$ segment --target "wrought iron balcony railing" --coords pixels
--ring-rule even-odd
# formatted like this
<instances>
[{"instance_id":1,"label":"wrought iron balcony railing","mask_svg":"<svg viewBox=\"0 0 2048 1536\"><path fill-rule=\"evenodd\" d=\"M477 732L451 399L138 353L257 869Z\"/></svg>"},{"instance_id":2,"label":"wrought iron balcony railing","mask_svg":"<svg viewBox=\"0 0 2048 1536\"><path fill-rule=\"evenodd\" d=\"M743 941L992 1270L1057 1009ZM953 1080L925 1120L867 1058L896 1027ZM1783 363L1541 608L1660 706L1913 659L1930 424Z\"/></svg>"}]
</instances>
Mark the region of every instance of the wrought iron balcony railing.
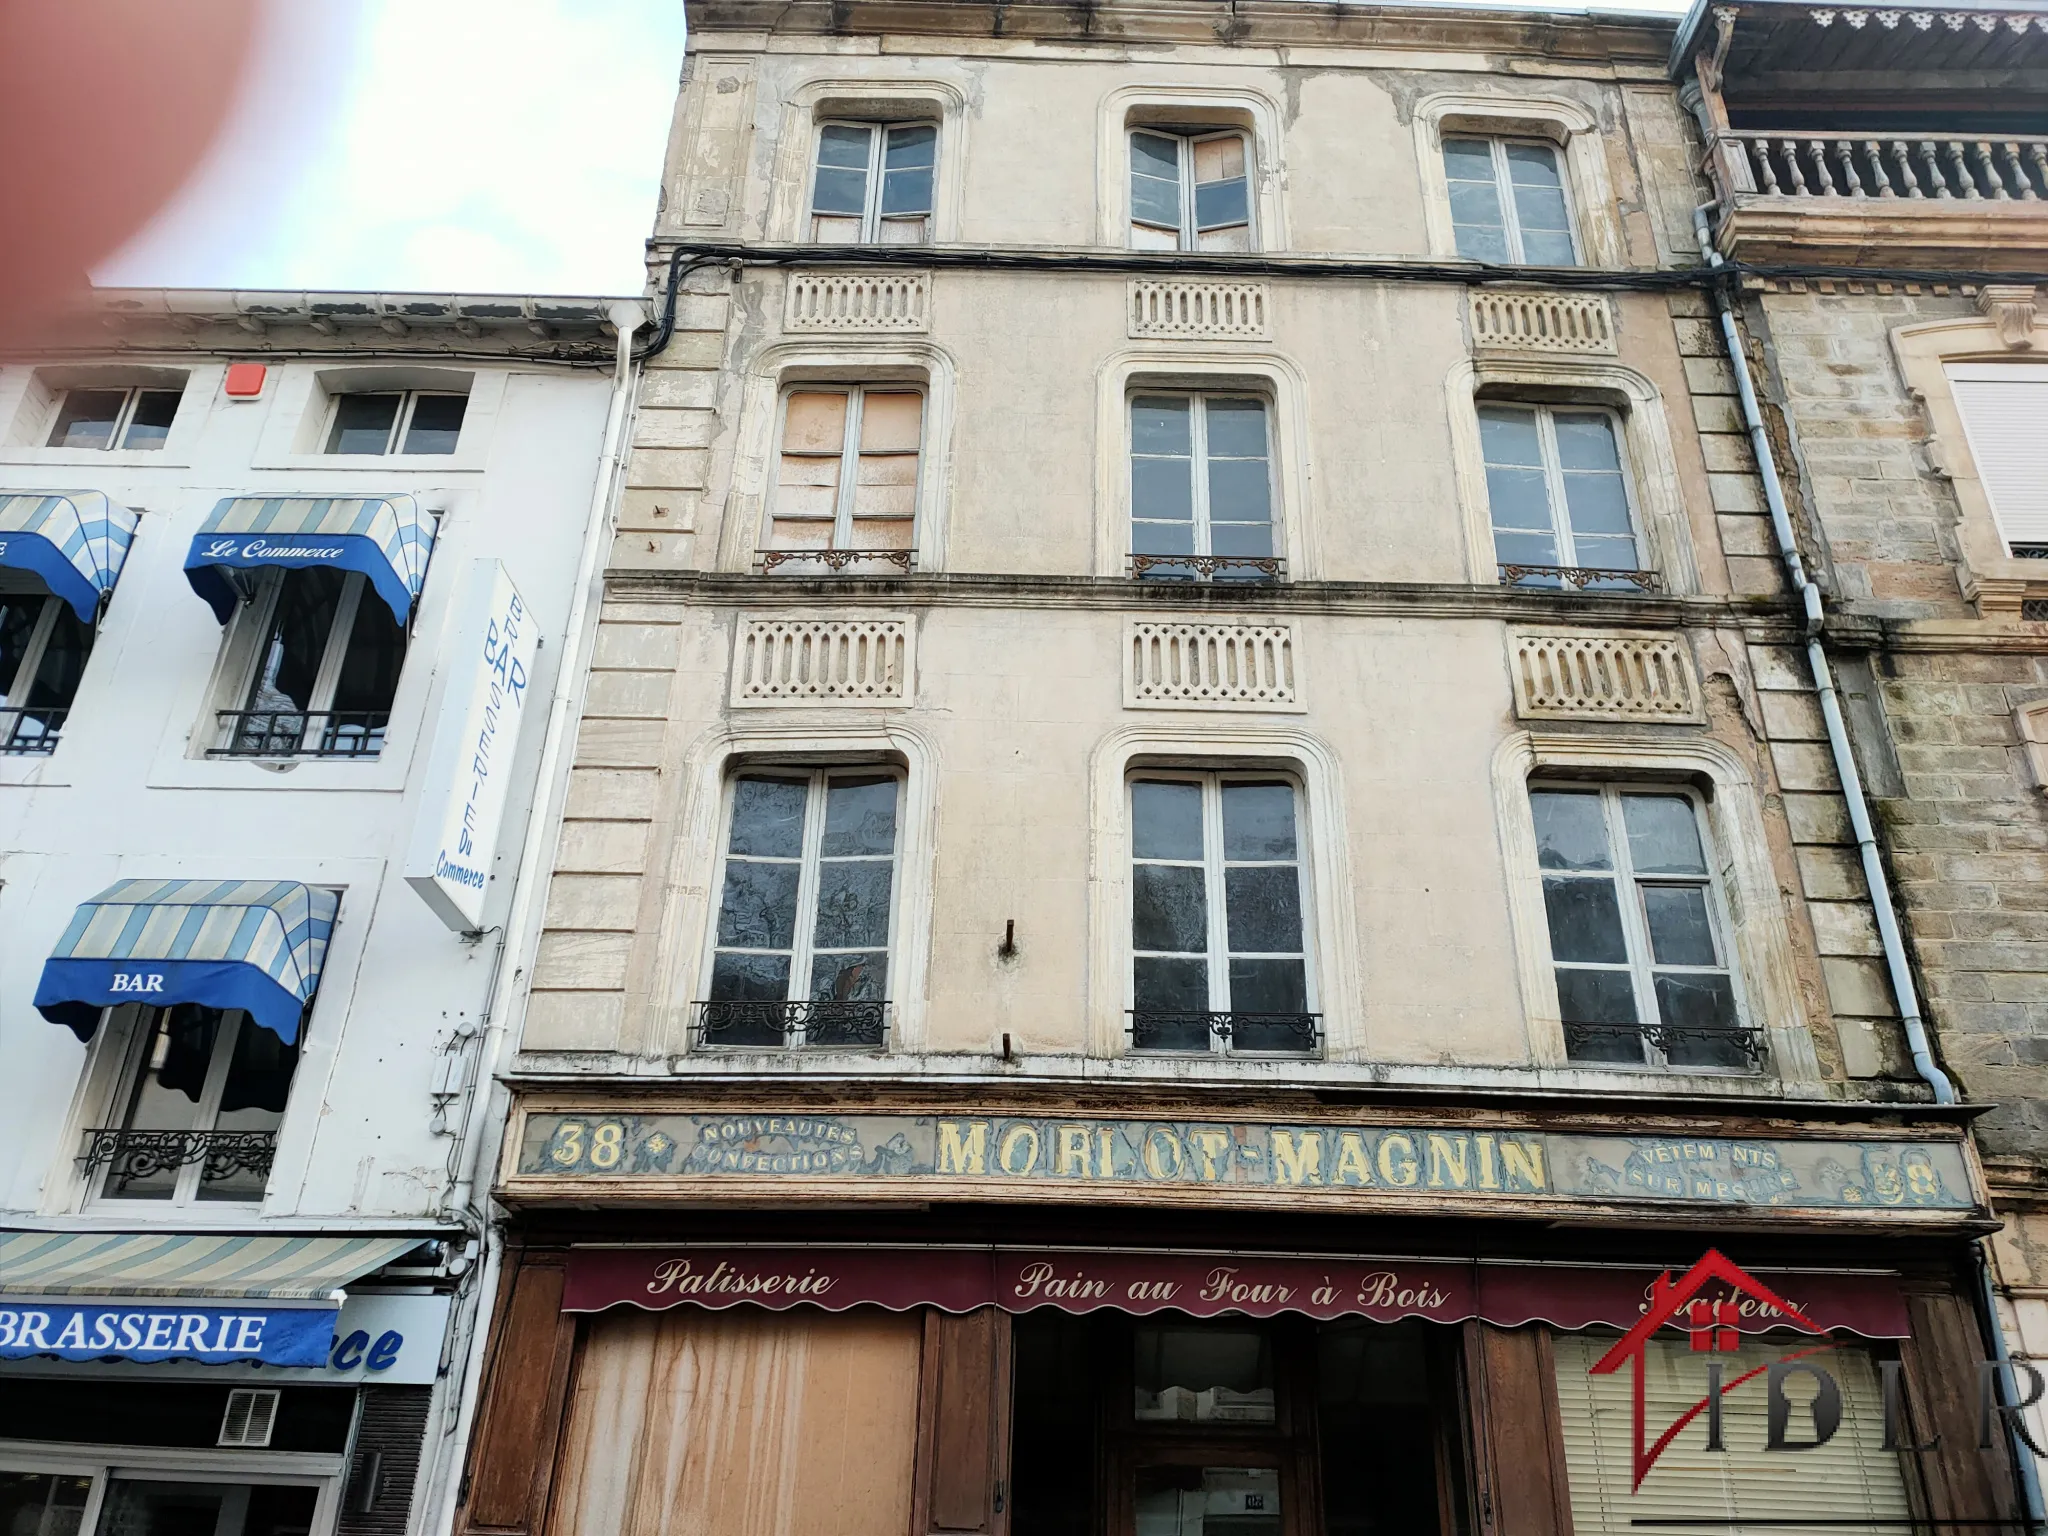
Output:
<instances>
[{"instance_id":1,"label":"wrought iron balcony railing","mask_svg":"<svg viewBox=\"0 0 2048 1536\"><path fill-rule=\"evenodd\" d=\"M1613 568L1597 568L1501 563L1498 568L1501 584L1521 588L1572 588L1580 590L1617 590L1656 594L1663 590L1662 577L1654 571Z\"/></svg>"},{"instance_id":2,"label":"wrought iron balcony railing","mask_svg":"<svg viewBox=\"0 0 2048 1536\"><path fill-rule=\"evenodd\" d=\"M699 1002L695 1043L700 1046L781 1049L857 1048L880 1049L887 1045L887 1000L793 1000L726 999Z\"/></svg>"},{"instance_id":3,"label":"wrought iron balcony railing","mask_svg":"<svg viewBox=\"0 0 2048 1536\"><path fill-rule=\"evenodd\" d=\"M1278 557L1193 555L1130 554L1130 575L1141 580L1184 582L1205 581L1279 581L1284 575L1284 560Z\"/></svg>"},{"instance_id":4,"label":"wrought iron balcony railing","mask_svg":"<svg viewBox=\"0 0 2048 1536\"><path fill-rule=\"evenodd\" d=\"M1321 1042L1320 1014L1209 1011L1131 1010L1131 1038L1134 1051L1208 1052L1216 1041L1234 1053L1311 1055L1318 1050Z\"/></svg>"},{"instance_id":5,"label":"wrought iron balcony railing","mask_svg":"<svg viewBox=\"0 0 2048 1536\"><path fill-rule=\"evenodd\" d=\"M1761 1070L1764 1054L1763 1030L1754 1026L1720 1026L1569 1022L1564 1023L1568 1057L1575 1063L1590 1065L1645 1065L1642 1048L1645 1044L1659 1052L1668 1066Z\"/></svg>"},{"instance_id":6,"label":"wrought iron balcony railing","mask_svg":"<svg viewBox=\"0 0 2048 1536\"><path fill-rule=\"evenodd\" d=\"M2048 200L2048 138L2038 136L1758 131L1738 130L1719 134L1707 160L1722 195L1755 195L1804 200L1949 200L1961 202L2023 202Z\"/></svg>"},{"instance_id":7,"label":"wrought iron balcony railing","mask_svg":"<svg viewBox=\"0 0 2048 1536\"><path fill-rule=\"evenodd\" d=\"M795 549L757 550L761 571L765 574L781 568L792 568L791 574L814 573L813 568L821 566L835 573L869 565L892 566L907 576L915 568L915 549Z\"/></svg>"},{"instance_id":8,"label":"wrought iron balcony railing","mask_svg":"<svg viewBox=\"0 0 2048 1536\"><path fill-rule=\"evenodd\" d=\"M116 1180L147 1180L199 1163L201 1183L219 1182L243 1173L267 1178L275 1156L276 1134L272 1131L219 1131L129 1130L100 1128L87 1131L87 1148L81 1160L88 1174L105 1167Z\"/></svg>"},{"instance_id":9,"label":"wrought iron balcony railing","mask_svg":"<svg viewBox=\"0 0 2048 1536\"><path fill-rule=\"evenodd\" d=\"M0 755L39 755L54 751L69 713L69 708L25 708L0 710Z\"/></svg>"},{"instance_id":10,"label":"wrought iron balcony railing","mask_svg":"<svg viewBox=\"0 0 2048 1536\"><path fill-rule=\"evenodd\" d=\"M375 759L382 749L390 716L388 712L319 712L275 710L219 711L220 742L207 753L211 757L316 758Z\"/></svg>"}]
</instances>

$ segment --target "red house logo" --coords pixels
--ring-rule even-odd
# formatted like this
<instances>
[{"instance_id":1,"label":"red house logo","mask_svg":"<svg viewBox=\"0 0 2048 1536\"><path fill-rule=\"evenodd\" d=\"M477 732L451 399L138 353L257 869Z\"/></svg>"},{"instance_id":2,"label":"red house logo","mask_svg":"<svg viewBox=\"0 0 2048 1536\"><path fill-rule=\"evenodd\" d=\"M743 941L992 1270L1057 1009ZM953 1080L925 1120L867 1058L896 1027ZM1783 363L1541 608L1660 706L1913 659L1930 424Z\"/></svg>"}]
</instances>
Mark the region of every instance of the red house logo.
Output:
<instances>
[{"instance_id":1,"label":"red house logo","mask_svg":"<svg viewBox=\"0 0 2048 1536\"><path fill-rule=\"evenodd\" d=\"M1637 1489L1670 1442L1705 1409L1719 1410L1712 1391L1678 1418L1651 1444L1645 1445L1645 1355L1648 1342L1662 1326L1674 1322L1690 1331L1692 1351L1703 1353L1732 1352L1740 1348L1738 1296L1750 1298L1776 1314L1772 1325L1782 1322L1817 1335L1823 1331L1796 1308L1717 1251L1711 1250L1674 1285L1667 1270L1653 1284L1649 1308L1639 1322L1590 1368L1592 1374L1606 1375L1632 1363L1634 1454L1632 1491ZM1769 1368L1760 1367L1717 1387L1721 1395ZM1713 1282L1720 1282L1730 1294L1712 1300L1698 1294ZM1833 1347L1823 1344L1809 1354Z\"/></svg>"}]
</instances>

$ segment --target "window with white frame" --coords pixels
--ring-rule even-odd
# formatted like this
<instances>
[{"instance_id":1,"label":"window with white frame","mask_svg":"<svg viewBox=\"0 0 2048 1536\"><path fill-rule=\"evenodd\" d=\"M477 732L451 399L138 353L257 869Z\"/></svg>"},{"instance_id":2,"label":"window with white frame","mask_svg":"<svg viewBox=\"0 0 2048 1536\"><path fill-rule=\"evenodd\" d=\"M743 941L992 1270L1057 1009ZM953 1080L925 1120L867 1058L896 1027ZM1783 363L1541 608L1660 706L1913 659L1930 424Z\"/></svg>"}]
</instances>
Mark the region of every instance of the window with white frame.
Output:
<instances>
[{"instance_id":1,"label":"window with white frame","mask_svg":"<svg viewBox=\"0 0 2048 1536\"><path fill-rule=\"evenodd\" d=\"M1248 252L1255 247L1250 197L1251 146L1248 135L1239 130L1175 132L1145 127L1129 134L1131 245L1135 250Z\"/></svg>"},{"instance_id":2,"label":"window with white frame","mask_svg":"<svg viewBox=\"0 0 2048 1536\"><path fill-rule=\"evenodd\" d=\"M897 864L900 852L901 776L887 767L850 766L807 770L750 769L732 780L726 841L713 934L707 1000L699 1007L701 1044L745 1046L881 1046L885 1036Z\"/></svg>"},{"instance_id":3,"label":"window with white frame","mask_svg":"<svg viewBox=\"0 0 2048 1536\"><path fill-rule=\"evenodd\" d=\"M339 393L333 396L323 451L330 455L450 455L456 451L467 404L467 394L417 390Z\"/></svg>"},{"instance_id":4,"label":"window with white frame","mask_svg":"<svg viewBox=\"0 0 2048 1536\"><path fill-rule=\"evenodd\" d=\"M1445 136L1442 146L1457 251L1464 258L1490 263L1571 266L1580 263L1559 151L1542 141L1494 137Z\"/></svg>"},{"instance_id":5,"label":"window with white frame","mask_svg":"<svg viewBox=\"0 0 2048 1536\"><path fill-rule=\"evenodd\" d=\"M407 633L362 573L315 568L265 570L258 579L255 598L242 609L242 622L254 628L253 652L236 708L221 711L219 740L210 753L222 756L375 758L383 745L407 645Z\"/></svg>"},{"instance_id":6,"label":"window with white frame","mask_svg":"<svg viewBox=\"0 0 2048 1536\"><path fill-rule=\"evenodd\" d=\"M1653 573L1642 570L1631 489L1621 455L1620 423L1607 409L1481 401L1478 416L1496 558L1503 583L1541 587L1571 586L1591 590L1646 590L1658 585Z\"/></svg>"},{"instance_id":7,"label":"window with white frame","mask_svg":"<svg viewBox=\"0 0 2048 1536\"><path fill-rule=\"evenodd\" d=\"M914 245L930 241L936 162L937 127L930 123L830 122L820 125L812 182L810 238L818 243Z\"/></svg>"},{"instance_id":8,"label":"window with white frame","mask_svg":"<svg viewBox=\"0 0 2048 1536\"><path fill-rule=\"evenodd\" d=\"M1984 493L2008 552L2019 558L2048 559L2048 365L2002 363L1952 363L1944 368Z\"/></svg>"},{"instance_id":9,"label":"window with white frame","mask_svg":"<svg viewBox=\"0 0 2048 1536\"><path fill-rule=\"evenodd\" d=\"M1540 782L1531 785L1530 796L1558 996L1569 1055L1574 1062L1754 1070L1760 1062L1759 1032L1745 1026L1728 957L1728 935L1701 801L1691 790L1672 787Z\"/></svg>"},{"instance_id":10,"label":"window with white frame","mask_svg":"<svg viewBox=\"0 0 2048 1536\"><path fill-rule=\"evenodd\" d=\"M779 469L770 510L769 548L762 552L763 569L809 573L883 563L908 572L911 566L919 488L924 398L918 389L893 385L799 386L784 394Z\"/></svg>"},{"instance_id":11,"label":"window with white frame","mask_svg":"<svg viewBox=\"0 0 2048 1536\"><path fill-rule=\"evenodd\" d=\"M46 445L50 447L84 449L160 450L164 445L182 397L181 389L133 388L74 388L63 391L56 400L56 414Z\"/></svg>"},{"instance_id":12,"label":"window with white frame","mask_svg":"<svg viewBox=\"0 0 2048 1536\"><path fill-rule=\"evenodd\" d=\"M1234 394L1144 393L1130 398L1131 558L1133 575L1155 580L1273 579L1281 572L1275 552L1270 412L1263 398Z\"/></svg>"},{"instance_id":13,"label":"window with white frame","mask_svg":"<svg viewBox=\"0 0 2048 1536\"><path fill-rule=\"evenodd\" d=\"M1170 1051L1309 1052L1320 1038L1306 938L1307 889L1300 842L1299 791L1291 780L1258 773L1183 773L1158 770L1135 776L1128 785L1131 846L1131 1012L1134 1049Z\"/></svg>"},{"instance_id":14,"label":"window with white frame","mask_svg":"<svg viewBox=\"0 0 2048 1536\"><path fill-rule=\"evenodd\" d=\"M45 591L30 577L0 570L0 756L48 753L57 745L94 642L93 627L78 618L69 603Z\"/></svg>"},{"instance_id":15,"label":"window with white frame","mask_svg":"<svg viewBox=\"0 0 2048 1536\"><path fill-rule=\"evenodd\" d=\"M158 1008L138 1008L115 1102L113 1124L94 1130L88 1156L94 1199L175 1203L261 1201L299 1051L239 1011L181 1004Z\"/></svg>"}]
</instances>

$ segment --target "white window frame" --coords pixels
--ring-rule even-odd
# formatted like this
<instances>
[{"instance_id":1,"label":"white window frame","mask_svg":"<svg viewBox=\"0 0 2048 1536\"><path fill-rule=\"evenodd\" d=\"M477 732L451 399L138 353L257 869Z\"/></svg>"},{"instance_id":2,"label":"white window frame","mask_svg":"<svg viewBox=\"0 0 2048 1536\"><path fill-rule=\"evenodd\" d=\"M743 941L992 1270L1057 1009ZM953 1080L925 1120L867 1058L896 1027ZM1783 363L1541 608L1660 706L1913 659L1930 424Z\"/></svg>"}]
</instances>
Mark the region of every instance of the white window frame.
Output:
<instances>
[{"instance_id":1,"label":"white window frame","mask_svg":"<svg viewBox=\"0 0 2048 1536\"><path fill-rule=\"evenodd\" d=\"M1526 134L1507 134L1451 128L1442 132L1441 139L1484 141L1490 146L1496 194L1503 212L1503 228L1512 264L1526 264L1526 258L1517 202L1507 158L1507 147L1513 145L1540 147L1549 152L1556 167L1565 208L1567 231L1572 247L1574 266L1586 266L1586 243L1580 229L1580 218L1567 154L1561 146L1547 138ZM1439 148L1439 171L1448 186L1450 172ZM1455 228L1453 224L1453 243L1455 248Z\"/></svg>"},{"instance_id":2,"label":"white window frame","mask_svg":"<svg viewBox=\"0 0 2048 1536\"><path fill-rule=\"evenodd\" d=\"M8 580L6 573L0 573L0 597L42 597L42 607L32 628L15 677L7 680L10 690L32 687L60 615L61 598L25 583L18 587ZM15 701L14 691L3 696L9 701L0 706L0 752L12 744L27 704ZM68 704L61 707L68 711L72 706Z\"/></svg>"},{"instance_id":3,"label":"white window frame","mask_svg":"<svg viewBox=\"0 0 2048 1536\"><path fill-rule=\"evenodd\" d=\"M1609 422L1636 551L1636 572L1654 573L1649 542L1646 538L1629 451L1626 419L1614 407L1596 403L1558 403L1526 400L1507 396L1479 396L1474 403L1475 418L1489 407L1535 414L1553 534L1557 542L1560 569L1609 569L1604 567L1582 567L1577 559L1576 536L1571 526L1562 463L1556 440L1555 417L1557 413L1602 415ZM1489 544L1495 525L1490 486L1487 493ZM1480 464L1482 477L1489 466L1485 459L1482 433Z\"/></svg>"},{"instance_id":4,"label":"white window frame","mask_svg":"<svg viewBox=\"0 0 2048 1536\"><path fill-rule=\"evenodd\" d=\"M37 446L73 452L102 451L158 452L165 446L168 438L147 447L129 445L123 440L131 426L141 395L145 393L171 393L179 396L178 410L182 410L183 388L158 385L79 385L68 387L56 393L47 418L48 423ZM107 443L91 448L49 441L63 415L65 405L72 393L112 393L117 389L124 390L125 397L118 411Z\"/></svg>"},{"instance_id":5,"label":"white window frame","mask_svg":"<svg viewBox=\"0 0 2048 1536\"><path fill-rule=\"evenodd\" d=\"M845 218L852 215L821 213L815 208L816 182L824 134L828 128L866 129L870 136L865 201L858 244L883 244L881 232L884 222L908 222L908 215L885 219L881 211L887 139L890 130L929 126L934 131L930 205L920 217L924 220L924 236L915 242L901 242L907 249L933 243L937 210L942 124L928 118L880 119L820 118L815 125L804 200L805 237L808 243L824 243L817 238L814 221L820 217Z\"/></svg>"},{"instance_id":6,"label":"white window frame","mask_svg":"<svg viewBox=\"0 0 2048 1536\"><path fill-rule=\"evenodd\" d=\"M265 1196L260 1192L249 1200L197 1200L203 1172L202 1163L189 1163L179 1168L173 1192L167 1197L126 1197L103 1194L111 1169L93 1168L85 1186L85 1208L130 1212L193 1209L247 1210L260 1206ZM200 1097L192 1110L192 1132L215 1130L221 1099L241 1031L263 1027L241 1009L223 1010L222 1027L218 1028ZM123 1052L106 1119L125 1121L151 1041L161 1037L155 1027L160 1006L138 1011ZM114 1009L102 1013L101 1028L113 1028ZM118 1131L126 1126L112 1123L105 1128ZM225 1027L232 1019L240 1022L231 1030Z\"/></svg>"},{"instance_id":7,"label":"white window frame","mask_svg":"<svg viewBox=\"0 0 2048 1536\"><path fill-rule=\"evenodd\" d=\"M1538 858L1538 883L1555 875L1566 879L1609 880L1615 884L1627 958L1626 965L1563 961L1568 968L1629 973L1639 1021L1646 1030L1661 1023L1654 982L1654 971L1728 976L1737 1028L1753 1028L1721 876L1721 866L1704 797L1690 785L1627 778L1573 779L1538 773L1527 781L1530 796L1546 791L1599 794L1611 870L1577 873L1543 869ZM1704 879L1671 875L1637 875L1633 865L1620 803L1625 794L1684 798L1690 804L1706 870ZM1706 889L1710 933L1720 965L1711 967L1656 963L1642 898L1644 886L1702 886ZM1645 1036L1641 1063L1574 1061L1576 1067L1658 1071L1749 1078L1762 1069L1673 1063ZM1555 995L1557 958L1549 957L1554 1006L1562 1007ZM1757 1035L1760 1050L1766 1037Z\"/></svg>"},{"instance_id":8,"label":"white window frame","mask_svg":"<svg viewBox=\"0 0 2048 1536\"><path fill-rule=\"evenodd\" d=\"M347 572L305 711L281 710L273 713L312 716L329 714L338 685L357 615L363 602L382 602L364 572ZM236 669L240 681L232 696L234 702L222 708L240 716L256 710L251 698L265 660L268 634L290 569L281 567L265 569L256 599L241 610L250 633L247 663ZM218 726L216 746L224 748L232 744L240 728L236 722ZM333 754L344 760L374 761L380 753L367 751L359 754ZM404 627L407 653L412 639L409 621Z\"/></svg>"},{"instance_id":9,"label":"white window frame","mask_svg":"<svg viewBox=\"0 0 2048 1536\"><path fill-rule=\"evenodd\" d=\"M821 871L827 788L833 777L892 778L897 785L894 839L889 857L891 875L888 922L884 948L888 970L883 999L885 1023L894 1010L900 962L899 929L902 906L908 776L900 766L887 762L778 763L770 761L742 763L727 774L721 800L718 851L714 865L702 966L702 996L708 997L719 952L775 954L766 950L747 951L719 944L718 928L727 869L731 858L732 824L738 781L747 778L809 779L808 785L796 899L796 923L791 937L789 977L784 1002L810 1002L810 974L815 953L816 904ZM808 1045L800 1026L786 1036L784 1047L759 1047L763 1049L800 1049ZM861 861L880 862L879 855L852 856ZM761 862L787 863L785 858Z\"/></svg>"},{"instance_id":10,"label":"white window frame","mask_svg":"<svg viewBox=\"0 0 2048 1536\"><path fill-rule=\"evenodd\" d=\"M1291 772L1242 768L1133 767L1125 774L1123 802L1128 892L1123 915L1123 1002L1127 1020L1135 1009L1135 962L1139 955L1135 942L1136 866L1146 863L1191 868L1191 861L1140 857L1135 851L1134 787L1141 782L1186 782L1202 787L1203 859L1209 1002L1229 993L1229 950L1225 872L1228 867L1285 867L1290 860L1226 860L1223 849L1222 786L1234 782L1263 783L1284 782L1292 792L1296 855L1293 861L1299 887L1305 1012L1318 1017L1317 1046L1305 1051L1263 1051L1238 1049L1232 1040L1219 1042L1213 1031L1203 1051L1149 1047L1132 1052L1138 1056L1197 1057L1205 1054L1284 1060L1317 1059L1324 1054L1327 1035L1320 1022L1322 1012L1314 936L1316 919L1304 790L1300 778ZM1245 951L1239 958L1294 958L1291 953ZM1230 1013L1238 1010L1211 1006L1208 1013Z\"/></svg>"},{"instance_id":11,"label":"white window frame","mask_svg":"<svg viewBox=\"0 0 2048 1536\"><path fill-rule=\"evenodd\" d=\"M1258 399L1264 418L1268 497L1267 523L1272 533L1273 557L1284 565L1275 425L1276 406L1272 396L1258 389L1232 389L1144 388L1133 382L1125 398L1125 537L1127 553L1134 553L1136 522L1159 520L1137 518L1134 475L1137 458L1131 414L1139 398L1177 398L1192 401L1195 408L1190 411L1190 437L1195 557L1213 556L1209 500L1207 433L1208 402L1215 399Z\"/></svg>"},{"instance_id":12,"label":"white window frame","mask_svg":"<svg viewBox=\"0 0 2048 1536\"><path fill-rule=\"evenodd\" d=\"M1220 252L1214 254L1252 254L1261 250L1257 204L1258 173L1255 136L1249 129L1227 125L1211 129L1186 129L1135 123L1129 126L1125 139L1127 228L1125 245L1135 248L1135 230L1138 226L1161 231L1165 227L1140 221L1127 185L1135 175L1134 140L1138 134L1176 141L1178 148L1180 215L1176 250L1187 254L1200 251L1195 205L1194 154L1196 145L1228 138L1238 139L1243 147L1246 189L1246 252Z\"/></svg>"},{"instance_id":13,"label":"white window frame","mask_svg":"<svg viewBox=\"0 0 2048 1536\"><path fill-rule=\"evenodd\" d=\"M87 1478L92 1484L81 1512L78 1536L97 1536L112 1481L194 1482L313 1487L318 1492L308 1536L329 1536L337 1524L345 1454L193 1449L151 1446L111 1446L0 1440L0 1471L25 1475Z\"/></svg>"},{"instance_id":14,"label":"white window frame","mask_svg":"<svg viewBox=\"0 0 2048 1536\"><path fill-rule=\"evenodd\" d=\"M916 475L912 490L913 515L907 552L914 569L923 522L923 501L929 441L930 392L922 382L877 380L851 383L821 382L792 382L783 387L777 400L776 427L771 456L772 475L763 538L772 540L781 462L787 453L787 412L791 396L801 393L843 393L849 398L840 454L840 470L830 550L850 550L860 453L860 435L867 393L914 394L919 398L920 421ZM817 555L821 550L795 550L796 557L783 564L808 571L805 555ZM826 454L803 452L799 456L823 459ZM775 551L780 547L764 542L762 551Z\"/></svg>"},{"instance_id":15,"label":"white window frame","mask_svg":"<svg viewBox=\"0 0 2048 1536\"><path fill-rule=\"evenodd\" d=\"M469 427L469 391L437 389L362 389L334 393L330 397L316 451L324 458L350 459L399 456L426 459L451 458L461 450L460 434ZM400 403L384 447L380 454L345 454L331 446L343 401L364 395L394 395L401 396ZM463 399L466 403L463 422L455 448L448 454L404 454L402 448L419 401L427 397Z\"/></svg>"}]
</instances>

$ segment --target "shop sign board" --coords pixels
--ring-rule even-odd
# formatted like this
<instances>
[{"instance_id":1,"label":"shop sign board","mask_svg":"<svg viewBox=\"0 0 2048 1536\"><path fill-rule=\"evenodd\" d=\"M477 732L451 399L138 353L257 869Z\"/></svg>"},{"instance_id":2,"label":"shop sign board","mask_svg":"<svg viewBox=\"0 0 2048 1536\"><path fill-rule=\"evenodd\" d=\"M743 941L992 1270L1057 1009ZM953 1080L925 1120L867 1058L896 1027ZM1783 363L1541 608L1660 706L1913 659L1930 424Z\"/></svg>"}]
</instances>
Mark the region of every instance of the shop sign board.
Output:
<instances>
[{"instance_id":1,"label":"shop sign board","mask_svg":"<svg viewBox=\"0 0 2048 1536\"><path fill-rule=\"evenodd\" d=\"M1534 1200L1607 1201L1838 1211L1865 1209L1967 1212L1977 1207L1962 1147L1951 1141L1750 1139L1704 1136L1590 1134L1535 1129L903 1114L661 1112L625 1115L536 1112L527 1115L511 1173L539 1185L611 1179L702 1186L738 1181L863 1187L884 1194L940 1183L1044 1193L1080 1187L1338 1193L1365 1200L1426 1196L1436 1203L1486 1205Z\"/></svg>"},{"instance_id":2,"label":"shop sign board","mask_svg":"<svg viewBox=\"0 0 2048 1536\"><path fill-rule=\"evenodd\" d=\"M327 1360L337 1315L333 1307L207 1306L140 1298L121 1298L93 1301L9 1299L0 1308L0 1360L47 1356L68 1360L122 1359L143 1362L194 1360L210 1364L254 1362L277 1366L319 1366Z\"/></svg>"}]
</instances>

